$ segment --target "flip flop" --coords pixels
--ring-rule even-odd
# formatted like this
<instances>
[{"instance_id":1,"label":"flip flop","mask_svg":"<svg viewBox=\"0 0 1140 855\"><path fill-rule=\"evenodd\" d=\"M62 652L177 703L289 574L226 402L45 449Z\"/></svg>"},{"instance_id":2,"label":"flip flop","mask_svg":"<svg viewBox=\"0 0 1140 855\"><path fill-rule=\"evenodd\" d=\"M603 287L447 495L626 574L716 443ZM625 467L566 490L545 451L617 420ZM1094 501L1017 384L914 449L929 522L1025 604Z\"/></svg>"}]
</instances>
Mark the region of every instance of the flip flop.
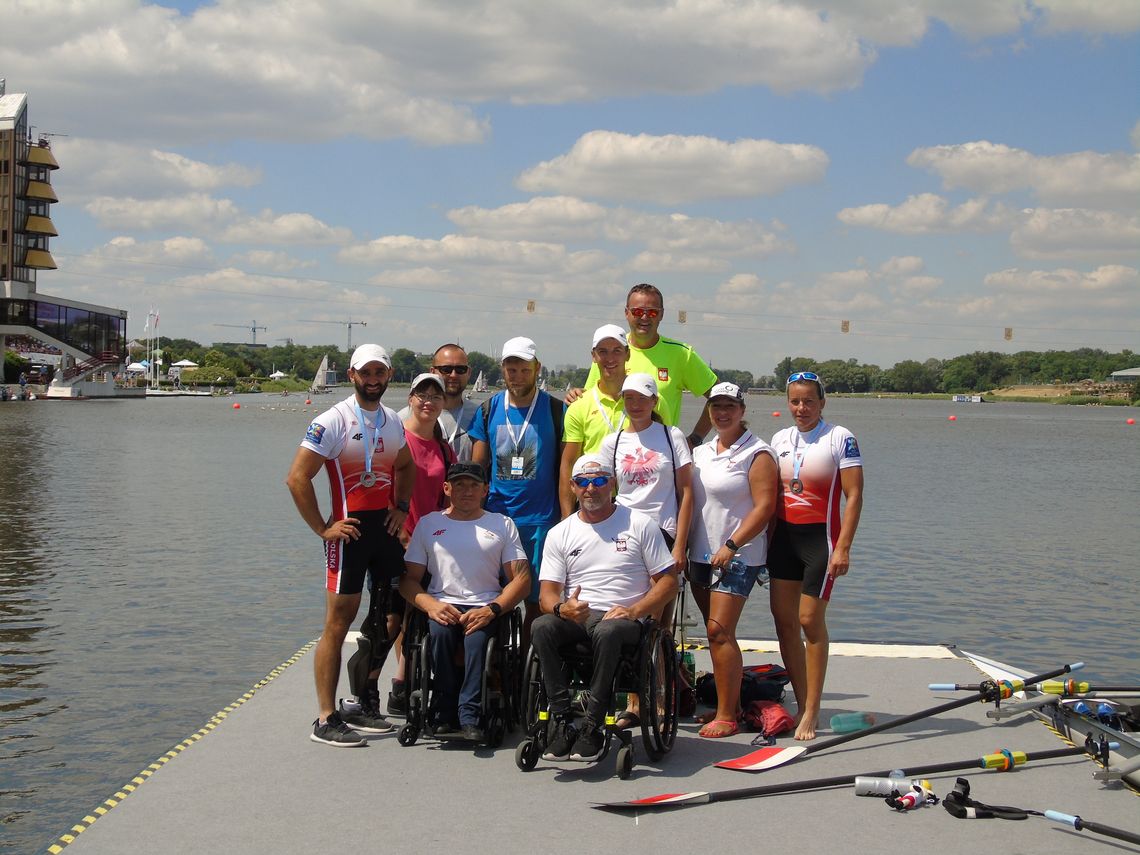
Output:
<instances>
[{"instance_id":1,"label":"flip flop","mask_svg":"<svg viewBox=\"0 0 1140 855\"><path fill-rule=\"evenodd\" d=\"M641 726L641 722L638 714L627 709L619 714L615 722L615 727L620 730L635 729Z\"/></svg>"},{"instance_id":2,"label":"flip flop","mask_svg":"<svg viewBox=\"0 0 1140 855\"><path fill-rule=\"evenodd\" d=\"M722 738L734 735L739 732L739 727L737 722L732 720L724 720L714 719L701 728L698 735L704 738ZM727 726L722 728L716 726Z\"/></svg>"}]
</instances>

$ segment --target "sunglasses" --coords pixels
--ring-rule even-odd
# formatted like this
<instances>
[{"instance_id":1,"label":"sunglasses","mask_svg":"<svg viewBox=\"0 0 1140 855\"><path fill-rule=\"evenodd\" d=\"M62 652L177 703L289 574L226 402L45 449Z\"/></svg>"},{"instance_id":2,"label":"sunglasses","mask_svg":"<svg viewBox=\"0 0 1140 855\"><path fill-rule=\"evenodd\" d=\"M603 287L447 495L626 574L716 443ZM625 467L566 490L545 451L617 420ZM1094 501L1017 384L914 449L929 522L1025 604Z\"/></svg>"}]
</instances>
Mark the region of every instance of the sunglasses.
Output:
<instances>
[{"instance_id":1,"label":"sunglasses","mask_svg":"<svg viewBox=\"0 0 1140 855\"><path fill-rule=\"evenodd\" d=\"M586 477L577 477L573 478L574 483L581 489L585 489L591 486L598 487L604 487L609 481L611 476L605 475L604 476Z\"/></svg>"},{"instance_id":2,"label":"sunglasses","mask_svg":"<svg viewBox=\"0 0 1140 855\"><path fill-rule=\"evenodd\" d=\"M658 317L662 314L662 309L650 308L634 307L636 308L627 308L627 311L634 317L640 319L646 317L653 319Z\"/></svg>"},{"instance_id":3,"label":"sunglasses","mask_svg":"<svg viewBox=\"0 0 1140 855\"><path fill-rule=\"evenodd\" d=\"M443 374L449 375L454 373L459 375L463 375L467 374L469 370L469 366L463 365L439 365L433 366L433 370L437 371Z\"/></svg>"},{"instance_id":4,"label":"sunglasses","mask_svg":"<svg viewBox=\"0 0 1140 855\"><path fill-rule=\"evenodd\" d=\"M801 381L807 381L814 382L818 384L822 383L821 379L817 373L806 371L793 373L788 377L786 385Z\"/></svg>"}]
</instances>

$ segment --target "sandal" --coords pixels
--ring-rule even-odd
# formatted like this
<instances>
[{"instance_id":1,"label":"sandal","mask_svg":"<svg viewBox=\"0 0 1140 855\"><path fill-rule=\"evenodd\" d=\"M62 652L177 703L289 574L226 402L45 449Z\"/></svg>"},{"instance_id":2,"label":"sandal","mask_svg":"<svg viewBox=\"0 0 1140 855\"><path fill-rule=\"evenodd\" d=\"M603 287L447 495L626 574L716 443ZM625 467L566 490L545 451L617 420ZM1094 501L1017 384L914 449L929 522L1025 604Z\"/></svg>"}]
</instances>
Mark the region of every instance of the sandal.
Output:
<instances>
[{"instance_id":1,"label":"sandal","mask_svg":"<svg viewBox=\"0 0 1140 855\"><path fill-rule=\"evenodd\" d=\"M615 727L619 730L627 730L639 728L641 725L640 717L636 712L626 709L618 715L615 721Z\"/></svg>"},{"instance_id":2,"label":"sandal","mask_svg":"<svg viewBox=\"0 0 1140 855\"><path fill-rule=\"evenodd\" d=\"M699 732L699 736L705 738L722 738L732 736L738 733L739 729L738 722L731 720L712 719Z\"/></svg>"}]
</instances>

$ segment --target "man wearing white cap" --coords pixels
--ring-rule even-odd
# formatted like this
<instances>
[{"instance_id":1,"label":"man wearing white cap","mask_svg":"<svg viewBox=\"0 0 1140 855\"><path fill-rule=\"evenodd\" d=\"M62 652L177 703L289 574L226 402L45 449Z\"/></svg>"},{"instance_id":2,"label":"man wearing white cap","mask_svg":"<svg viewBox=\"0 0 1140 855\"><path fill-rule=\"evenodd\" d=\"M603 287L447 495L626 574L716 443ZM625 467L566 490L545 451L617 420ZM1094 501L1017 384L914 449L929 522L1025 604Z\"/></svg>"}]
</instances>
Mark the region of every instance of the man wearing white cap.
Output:
<instances>
[{"instance_id":1,"label":"man wearing white cap","mask_svg":"<svg viewBox=\"0 0 1140 855\"><path fill-rule=\"evenodd\" d=\"M626 420L621 391L625 377L629 350L625 330L615 324L607 324L594 331L591 353L593 365L599 370L599 380L596 386L574 401L567 409L563 434L564 441L559 482L561 511L563 519L574 512L574 495L570 484L572 465L583 454L592 454L600 447L605 437L621 429Z\"/></svg>"},{"instance_id":2,"label":"man wearing white cap","mask_svg":"<svg viewBox=\"0 0 1140 855\"><path fill-rule=\"evenodd\" d=\"M326 612L324 629L315 653L315 674L319 711L310 739L337 747L357 747L367 744L351 727L365 732L385 732L392 727L378 712L379 694L374 685L389 645L383 614L372 616L392 579L404 572L403 552L398 537L408 511L415 480L415 465L407 447L403 427L394 411L380 403L391 376L391 358L380 345L363 344L352 353L348 375L356 391L312 421L285 480L303 520L324 541L326 557ZM343 643L351 623L358 611L366 574L371 580L370 623L375 633L368 656L370 691L360 686L351 687L362 703L359 710L341 715L334 706ZM312 481L323 466L329 477L333 510L328 520L322 515Z\"/></svg>"},{"instance_id":3,"label":"man wearing white cap","mask_svg":"<svg viewBox=\"0 0 1140 855\"><path fill-rule=\"evenodd\" d=\"M632 287L627 296L625 313L629 328L630 356L628 366L630 372L647 373L654 377L659 389L657 411L666 425L679 426L683 394L686 390L695 395L707 397L710 389L717 381L716 375L691 346L681 341L660 335L658 331L664 312L662 292L653 285L642 283ZM701 415L688 438L690 446L702 442L712 425L706 408L702 407ZM599 380L596 366L591 368L585 387L587 391Z\"/></svg>"},{"instance_id":4,"label":"man wearing white cap","mask_svg":"<svg viewBox=\"0 0 1140 855\"><path fill-rule=\"evenodd\" d=\"M486 509L509 516L516 525L530 564L533 584L527 600L523 639L525 649L531 622L538 613L537 579L543 542L549 529L559 520L558 481L565 406L562 402L537 388L540 369L535 343L526 337L515 337L504 343L501 360L506 389L485 401L469 427L474 462L489 467L490 489Z\"/></svg>"},{"instance_id":5,"label":"man wearing white cap","mask_svg":"<svg viewBox=\"0 0 1140 855\"><path fill-rule=\"evenodd\" d=\"M551 529L544 548L540 582L540 603L543 614L533 626L533 646L538 655L555 728L543 758L550 760L596 760L605 746L602 725L611 700L613 678L623 645L638 643L641 630L638 621L658 614L676 594L677 581L672 569L674 560L655 521L639 512L615 504L612 499L613 469L609 461L597 456L582 456L572 468L572 487L580 509ZM581 730L572 725L569 689L562 650L579 642L590 645L593 663L589 697Z\"/></svg>"}]
</instances>

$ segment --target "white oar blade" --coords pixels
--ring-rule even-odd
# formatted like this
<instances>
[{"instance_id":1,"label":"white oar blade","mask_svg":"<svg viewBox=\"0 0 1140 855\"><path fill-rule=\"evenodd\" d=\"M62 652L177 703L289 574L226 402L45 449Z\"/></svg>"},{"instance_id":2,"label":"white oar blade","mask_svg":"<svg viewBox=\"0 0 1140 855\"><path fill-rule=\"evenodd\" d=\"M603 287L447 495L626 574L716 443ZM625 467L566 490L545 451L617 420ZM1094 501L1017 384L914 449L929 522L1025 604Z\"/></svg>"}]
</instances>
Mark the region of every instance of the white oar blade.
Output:
<instances>
[{"instance_id":1,"label":"white oar blade","mask_svg":"<svg viewBox=\"0 0 1140 855\"><path fill-rule=\"evenodd\" d=\"M595 803L593 807L612 810L629 811L708 803L711 795L707 792L696 791L684 793L666 793L634 800L603 803Z\"/></svg>"},{"instance_id":2,"label":"white oar blade","mask_svg":"<svg viewBox=\"0 0 1140 855\"><path fill-rule=\"evenodd\" d=\"M769 746L734 759L722 761L715 764L716 767L740 771L758 772L777 767L792 761L808 750L806 746L784 747Z\"/></svg>"}]
</instances>

